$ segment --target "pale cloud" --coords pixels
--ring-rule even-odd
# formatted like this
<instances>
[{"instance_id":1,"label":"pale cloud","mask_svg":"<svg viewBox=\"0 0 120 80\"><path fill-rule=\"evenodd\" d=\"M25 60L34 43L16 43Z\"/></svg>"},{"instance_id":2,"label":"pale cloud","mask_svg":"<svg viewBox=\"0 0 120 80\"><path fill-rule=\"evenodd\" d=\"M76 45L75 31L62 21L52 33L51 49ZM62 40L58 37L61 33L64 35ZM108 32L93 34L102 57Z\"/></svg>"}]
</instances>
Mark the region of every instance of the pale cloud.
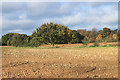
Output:
<instances>
[{"instance_id":1,"label":"pale cloud","mask_svg":"<svg viewBox=\"0 0 120 80\"><path fill-rule=\"evenodd\" d=\"M99 13L97 13L96 10L92 10L92 12L86 12L88 13L82 12L79 13L79 12L76 14L62 17L58 18L60 17L51 18L47 18L41 19L41 22L45 23L48 22L53 22L62 24L67 25L73 25L71 26L76 25L77 25L87 28L86 25L99 25L97 24L102 25L117 25L118 17L118 11L117 11L111 8L109 9L110 8L107 9L103 8L105 9L100 10L102 9L97 9L101 11ZM84 27L83 24L86 24ZM112 9L112 11L110 10ZM79 28L81 28L80 26Z\"/></svg>"},{"instance_id":2,"label":"pale cloud","mask_svg":"<svg viewBox=\"0 0 120 80\"><path fill-rule=\"evenodd\" d=\"M18 29L14 29L12 30L8 30L8 32L19 32L17 33L24 31L19 29Z\"/></svg>"},{"instance_id":3,"label":"pale cloud","mask_svg":"<svg viewBox=\"0 0 120 80\"><path fill-rule=\"evenodd\" d=\"M8 28L12 28L12 27L16 28L21 28L22 25L24 29L24 27L27 27L23 25L30 24L32 22L29 20L17 20L11 21L7 20L3 20L3 29ZM19 27L19 26L20 26L21 27Z\"/></svg>"},{"instance_id":4,"label":"pale cloud","mask_svg":"<svg viewBox=\"0 0 120 80\"><path fill-rule=\"evenodd\" d=\"M9 3L4 2L3 5L3 25L2 30L3 28L3 34L7 33L9 31L18 32L22 32L27 34L31 34L36 28L40 27L43 23L52 22L59 24L62 24L69 27L71 29L86 29L90 30L94 27L100 29L101 29L106 26L111 28L112 29L117 28L118 14L117 3L97 3L91 2L83 3L55 3L57 2L49 3L44 3L46 2L38 3L34 2L20 3Z\"/></svg>"}]
</instances>

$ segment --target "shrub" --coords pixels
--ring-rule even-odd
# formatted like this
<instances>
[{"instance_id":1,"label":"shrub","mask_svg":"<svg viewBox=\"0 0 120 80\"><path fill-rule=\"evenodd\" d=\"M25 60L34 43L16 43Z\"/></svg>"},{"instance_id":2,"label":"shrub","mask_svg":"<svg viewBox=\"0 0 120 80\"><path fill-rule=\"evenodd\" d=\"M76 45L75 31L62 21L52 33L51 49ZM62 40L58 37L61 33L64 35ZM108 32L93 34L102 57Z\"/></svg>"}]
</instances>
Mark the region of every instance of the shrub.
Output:
<instances>
[{"instance_id":1,"label":"shrub","mask_svg":"<svg viewBox=\"0 0 120 80\"><path fill-rule=\"evenodd\" d=\"M104 44L106 44L107 46L108 38L109 37L107 37L103 39Z\"/></svg>"},{"instance_id":2,"label":"shrub","mask_svg":"<svg viewBox=\"0 0 120 80\"><path fill-rule=\"evenodd\" d=\"M32 47L39 47L41 44L41 42L39 38L38 37L34 37L34 38L30 40L30 44L28 44Z\"/></svg>"},{"instance_id":3,"label":"shrub","mask_svg":"<svg viewBox=\"0 0 120 80\"><path fill-rule=\"evenodd\" d=\"M98 47L99 46L99 42L97 41L95 41L94 44L95 47Z\"/></svg>"},{"instance_id":4,"label":"shrub","mask_svg":"<svg viewBox=\"0 0 120 80\"><path fill-rule=\"evenodd\" d=\"M109 46L112 46L112 44L109 44Z\"/></svg>"},{"instance_id":5,"label":"shrub","mask_svg":"<svg viewBox=\"0 0 120 80\"><path fill-rule=\"evenodd\" d=\"M56 48L61 48L57 46L56 46Z\"/></svg>"},{"instance_id":6,"label":"shrub","mask_svg":"<svg viewBox=\"0 0 120 80\"><path fill-rule=\"evenodd\" d=\"M7 41L7 46L10 46L10 40Z\"/></svg>"},{"instance_id":7,"label":"shrub","mask_svg":"<svg viewBox=\"0 0 120 80\"><path fill-rule=\"evenodd\" d=\"M107 45L103 45L102 47L107 47Z\"/></svg>"},{"instance_id":8,"label":"shrub","mask_svg":"<svg viewBox=\"0 0 120 80\"><path fill-rule=\"evenodd\" d=\"M82 40L82 43L87 46L89 43L89 42L86 37Z\"/></svg>"}]
</instances>

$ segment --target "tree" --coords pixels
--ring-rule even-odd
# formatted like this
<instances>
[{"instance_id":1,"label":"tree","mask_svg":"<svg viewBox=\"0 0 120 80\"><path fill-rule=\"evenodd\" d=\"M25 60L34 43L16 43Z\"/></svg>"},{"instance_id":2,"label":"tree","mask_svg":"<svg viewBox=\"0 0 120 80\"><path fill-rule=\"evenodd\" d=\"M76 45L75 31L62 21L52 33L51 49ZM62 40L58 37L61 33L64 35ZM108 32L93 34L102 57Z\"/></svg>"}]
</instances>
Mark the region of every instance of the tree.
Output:
<instances>
[{"instance_id":1,"label":"tree","mask_svg":"<svg viewBox=\"0 0 120 80\"><path fill-rule=\"evenodd\" d=\"M119 43L120 41L120 30L118 30L118 35L117 33Z\"/></svg>"},{"instance_id":2,"label":"tree","mask_svg":"<svg viewBox=\"0 0 120 80\"><path fill-rule=\"evenodd\" d=\"M81 35L86 36L86 31L87 33L86 29L78 29L77 32L79 32Z\"/></svg>"},{"instance_id":3,"label":"tree","mask_svg":"<svg viewBox=\"0 0 120 80\"><path fill-rule=\"evenodd\" d=\"M89 37L90 41L91 42L95 42L96 38L98 33L97 34L97 29L95 28L93 28L88 37Z\"/></svg>"},{"instance_id":4,"label":"tree","mask_svg":"<svg viewBox=\"0 0 120 80\"><path fill-rule=\"evenodd\" d=\"M10 40L7 40L7 46L10 46L11 45Z\"/></svg>"},{"instance_id":5,"label":"tree","mask_svg":"<svg viewBox=\"0 0 120 80\"><path fill-rule=\"evenodd\" d=\"M2 41L0 37L0 47L2 45Z\"/></svg>"},{"instance_id":6,"label":"tree","mask_svg":"<svg viewBox=\"0 0 120 80\"><path fill-rule=\"evenodd\" d=\"M102 35L100 34L98 34L96 38L96 39L98 42L102 42Z\"/></svg>"},{"instance_id":7,"label":"tree","mask_svg":"<svg viewBox=\"0 0 120 80\"><path fill-rule=\"evenodd\" d=\"M32 37L35 38L33 37L37 37L41 38L41 42L45 44L46 44L50 43L53 48L54 44L69 43L69 42L73 43L77 43L80 42L82 37L77 31L71 30L65 26L63 25L57 24L53 24L52 22L50 23L42 24L42 26L38 28L33 32Z\"/></svg>"},{"instance_id":8,"label":"tree","mask_svg":"<svg viewBox=\"0 0 120 80\"><path fill-rule=\"evenodd\" d=\"M98 40L95 40L94 45L96 47L98 47L100 45Z\"/></svg>"},{"instance_id":9,"label":"tree","mask_svg":"<svg viewBox=\"0 0 120 80\"><path fill-rule=\"evenodd\" d=\"M113 34L113 38L115 42L116 41L118 40L117 35L118 34Z\"/></svg>"},{"instance_id":10,"label":"tree","mask_svg":"<svg viewBox=\"0 0 120 80\"><path fill-rule=\"evenodd\" d=\"M30 38L25 34L11 33L9 33L2 36L2 45L14 46L18 47L17 46L21 47L25 46L29 46L28 45L27 39Z\"/></svg>"},{"instance_id":11,"label":"tree","mask_svg":"<svg viewBox=\"0 0 120 80\"><path fill-rule=\"evenodd\" d=\"M88 38L86 35L82 41L82 42L86 47L89 43Z\"/></svg>"},{"instance_id":12,"label":"tree","mask_svg":"<svg viewBox=\"0 0 120 80\"><path fill-rule=\"evenodd\" d=\"M111 31L110 29L105 27L105 29L104 27L101 33L103 38L104 38L110 35Z\"/></svg>"},{"instance_id":13,"label":"tree","mask_svg":"<svg viewBox=\"0 0 120 80\"><path fill-rule=\"evenodd\" d=\"M12 37L15 33L8 33L2 36L2 45L7 45L7 42L8 40L11 41ZM17 33L16 32L16 34L17 34ZM11 45L11 44L10 43L10 45Z\"/></svg>"},{"instance_id":14,"label":"tree","mask_svg":"<svg viewBox=\"0 0 120 80\"><path fill-rule=\"evenodd\" d=\"M35 33L31 34L35 37L40 37L44 44L45 43L51 43L52 46L54 46L56 39L57 35L56 37L56 33L57 29L56 31L56 25L52 23L48 24L49 23L45 24L44 24L40 27L36 29L37 30L33 32Z\"/></svg>"},{"instance_id":15,"label":"tree","mask_svg":"<svg viewBox=\"0 0 120 80\"><path fill-rule=\"evenodd\" d=\"M24 42L24 40L25 36L23 36L20 34L14 34L13 38L12 36L11 45L13 46L20 47L24 47L26 42Z\"/></svg>"},{"instance_id":16,"label":"tree","mask_svg":"<svg viewBox=\"0 0 120 80\"><path fill-rule=\"evenodd\" d=\"M42 43L40 38L39 37L35 37L31 39L29 45L32 47L37 47L41 45L41 43Z\"/></svg>"},{"instance_id":17,"label":"tree","mask_svg":"<svg viewBox=\"0 0 120 80\"><path fill-rule=\"evenodd\" d=\"M70 34L70 38L69 41L70 39L69 43L81 43L83 38L85 37L83 36L78 32L75 30L71 30Z\"/></svg>"}]
</instances>

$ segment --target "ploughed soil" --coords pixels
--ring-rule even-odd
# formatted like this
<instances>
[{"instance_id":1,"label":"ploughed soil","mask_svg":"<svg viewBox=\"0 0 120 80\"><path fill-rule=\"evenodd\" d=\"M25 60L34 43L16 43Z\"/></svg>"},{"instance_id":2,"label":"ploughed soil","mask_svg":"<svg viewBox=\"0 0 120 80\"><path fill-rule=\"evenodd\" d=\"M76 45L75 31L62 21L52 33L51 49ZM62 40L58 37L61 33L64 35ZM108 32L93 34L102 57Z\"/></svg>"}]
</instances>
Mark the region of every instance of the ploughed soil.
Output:
<instances>
[{"instance_id":1,"label":"ploughed soil","mask_svg":"<svg viewBox=\"0 0 120 80\"><path fill-rule=\"evenodd\" d=\"M55 44L55 47L81 47L86 45L81 44L83 43L80 43L76 44ZM114 46L118 46L119 45L120 47L120 42L110 42L106 43L99 43L100 46L104 46L104 45L108 46L109 45ZM51 45L42 45L39 47L51 47ZM87 46L93 46L95 44L93 43L89 43Z\"/></svg>"},{"instance_id":2,"label":"ploughed soil","mask_svg":"<svg viewBox=\"0 0 120 80\"><path fill-rule=\"evenodd\" d=\"M29 48L4 48L6 47L2 48L2 77L5 78L45 78L118 78L118 49L117 47L99 48L80 48L66 49L62 48L50 49Z\"/></svg>"}]
</instances>

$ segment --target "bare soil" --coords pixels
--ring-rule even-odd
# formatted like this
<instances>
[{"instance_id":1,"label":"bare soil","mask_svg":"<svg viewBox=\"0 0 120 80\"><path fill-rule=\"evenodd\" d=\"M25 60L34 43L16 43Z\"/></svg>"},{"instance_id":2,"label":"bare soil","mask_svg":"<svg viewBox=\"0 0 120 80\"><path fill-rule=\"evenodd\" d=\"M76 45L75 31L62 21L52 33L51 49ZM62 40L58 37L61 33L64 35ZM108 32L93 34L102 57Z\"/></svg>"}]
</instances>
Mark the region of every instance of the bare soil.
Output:
<instances>
[{"instance_id":1,"label":"bare soil","mask_svg":"<svg viewBox=\"0 0 120 80\"><path fill-rule=\"evenodd\" d=\"M55 47L78 47L85 46L81 43L77 43L79 44L55 44ZM107 45L111 44L111 46L116 46L120 45L120 42L109 42L107 43L99 43L100 46ZM51 45L42 45L39 47L51 47ZM86 46L93 46L94 44L95 43L90 43Z\"/></svg>"},{"instance_id":2,"label":"bare soil","mask_svg":"<svg viewBox=\"0 0 120 80\"><path fill-rule=\"evenodd\" d=\"M2 51L2 77L5 78L14 78L12 77L19 78L118 78L118 48L116 47L110 47L108 48L82 48L64 49L60 48L54 49L44 49L32 48L34 49L27 48L3 48Z\"/></svg>"}]
</instances>

